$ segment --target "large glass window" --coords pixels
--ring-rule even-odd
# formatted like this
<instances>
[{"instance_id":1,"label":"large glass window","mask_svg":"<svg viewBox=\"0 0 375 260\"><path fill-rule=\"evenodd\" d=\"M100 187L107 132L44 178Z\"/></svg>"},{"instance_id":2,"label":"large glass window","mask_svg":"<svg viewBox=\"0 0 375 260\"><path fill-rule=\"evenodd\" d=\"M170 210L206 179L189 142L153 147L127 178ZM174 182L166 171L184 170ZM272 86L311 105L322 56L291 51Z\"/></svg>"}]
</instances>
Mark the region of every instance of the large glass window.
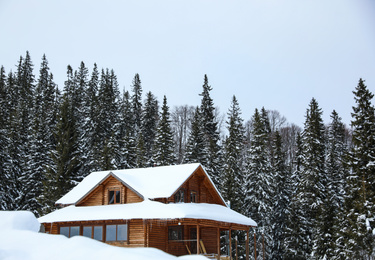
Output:
<instances>
[{"instance_id":1,"label":"large glass window","mask_svg":"<svg viewBox=\"0 0 375 260\"><path fill-rule=\"evenodd\" d=\"M121 201L121 195L120 190L109 190L108 199L108 204L119 204Z\"/></svg>"},{"instance_id":2,"label":"large glass window","mask_svg":"<svg viewBox=\"0 0 375 260\"><path fill-rule=\"evenodd\" d=\"M60 227L60 234L61 234L69 238L70 237L71 237L75 236L80 235L80 226L68 226L64 227Z\"/></svg>"},{"instance_id":3,"label":"large glass window","mask_svg":"<svg viewBox=\"0 0 375 260\"><path fill-rule=\"evenodd\" d=\"M127 241L128 232L127 229L127 225L125 224L121 225L118 225L117 228L117 240L122 241Z\"/></svg>"},{"instance_id":4,"label":"large glass window","mask_svg":"<svg viewBox=\"0 0 375 260\"><path fill-rule=\"evenodd\" d=\"M116 225L107 225L106 228L106 241L116 241Z\"/></svg>"},{"instance_id":5,"label":"large glass window","mask_svg":"<svg viewBox=\"0 0 375 260\"><path fill-rule=\"evenodd\" d=\"M168 239L171 240L182 240L183 238L182 226L171 226L169 227L168 228Z\"/></svg>"},{"instance_id":6,"label":"large glass window","mask_svg":"<svg viewBox=\"0 0 375 260\"><path fill-rule=\"evenodd\" d=\"M120 225L107 225L106 228L106 241L127 241L127 224L124 224Z\"/></svg>"},{"instance_id":7,"label":"large glass window","mask_svg":"<svg viewBox=\"0 0 375 260\"><path fill-rule=\"evenodd\" d=\"M92 227L90 226L84 226L83 229L83 236L87 237L92 238Z\"/></svg>"},{"instance_id":8,"label":"large glass window","mask_svg":"<svg viewBox=\"0 0 375 260\"><path fill-rule=\"evenodd\" d=\"M60 227L60 234L65 235L63 236L69 237L69 232L70 234L69 230L70 232L70 227Z\"/></svg>"},{"instance_id":9,"label":"large glass window","mask_svg":"<svg viewBox=\"0 0 375 260\"><path fill-rule=\"evenodd\" d=\"M103 239L103 226L94 226L94 234L93 238L96 240L102 241Z\"/></svg>"}]
</instances>

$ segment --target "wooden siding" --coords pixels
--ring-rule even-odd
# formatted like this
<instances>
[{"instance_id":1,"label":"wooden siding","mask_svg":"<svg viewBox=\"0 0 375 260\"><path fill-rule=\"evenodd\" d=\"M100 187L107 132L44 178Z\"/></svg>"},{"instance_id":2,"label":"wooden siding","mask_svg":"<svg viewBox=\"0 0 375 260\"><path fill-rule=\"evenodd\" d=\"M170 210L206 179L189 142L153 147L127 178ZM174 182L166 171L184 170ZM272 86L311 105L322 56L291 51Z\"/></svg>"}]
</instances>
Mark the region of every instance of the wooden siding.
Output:
<instances>
[{"instance_id":1,"label":"wooden siding","mask_svg":"<svg viewBox=\"0 0 375 260\"><path fill-rule=\"evenodd\" d=\"M76 206L89 206L104 205L108 205L108 198L109 190L118 189L121 191L121 195L120 202L121 204L141 202L144 200L130 189L124 185L118 180L112 176L109 176L104 182L97 187L91 192L82 200Z\"/></svg>"},{"instance_id":2,"label":"wooden siding","mask_svg":"<svg viewBox=\"0 0 375 260\"><path fill-rule=\"evenodd\" d=\"M201 168L198 168L179 188L172 196L168 198L167 202L175 202L175 194L182 188L185 192L185 203L191 203L190 194L192 192L196 192L196 203L207 203L214 204L225 205L220 196L215 188L206 176Z\"/></svg>"},{"instance_id":3,"label":"wooden siding","mask_svg":"<svg viewBox=\"0 0 375 260\"><path fill-rule=\"evenodd\" d=\"M167 230L167 226L165 223L155 222L154 223L150 223L148 224L149 232L149 247L153 247L165 251L167 250L167 243L168 237Z\"/></svg>"},{"instance_id":4,"label":"wooden siding","mask_svg":"<svg viewBox=\"0 0 375 260\"><path fill-rule=\"evenodd\" d=\"M129 223L129 242L128 246L135 247L144 247L145 241L144 223L143 220L139 219L134 219L136 220L131 220Z\"/></svg>"}]
</instances>

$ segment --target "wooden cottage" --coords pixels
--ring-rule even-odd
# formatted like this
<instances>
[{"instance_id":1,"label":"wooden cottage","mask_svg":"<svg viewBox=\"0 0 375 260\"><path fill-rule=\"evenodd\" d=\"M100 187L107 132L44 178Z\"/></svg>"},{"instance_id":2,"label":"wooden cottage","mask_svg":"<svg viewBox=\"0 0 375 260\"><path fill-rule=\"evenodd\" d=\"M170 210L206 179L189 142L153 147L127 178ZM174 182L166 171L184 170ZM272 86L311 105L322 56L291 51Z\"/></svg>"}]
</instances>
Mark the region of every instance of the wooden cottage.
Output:
<instances>
[{"instance_id":1,"label":"wooden cottage","mask_svg":"<svg viewBox=\"0 0 375 260\"><path fill-rule=\"evenodd\" d=\"M139 169L94 172L90 174L80 183L55 203L62 208L44 216L38 219L44 225L46 233L57 234L62 234L68 237L79 235L89 237L112 245L124 247L154 247L176 256L190 254L202 253L220 258L220 231L229 231L229 237L232 230L245 230L249 239L249 229L256 226L255 221L230 209L225 202L208 175L200 164L184 164L186 165L167 166ZM247 241L247 260L249 241Z\"/></svg>"}]
</instances>

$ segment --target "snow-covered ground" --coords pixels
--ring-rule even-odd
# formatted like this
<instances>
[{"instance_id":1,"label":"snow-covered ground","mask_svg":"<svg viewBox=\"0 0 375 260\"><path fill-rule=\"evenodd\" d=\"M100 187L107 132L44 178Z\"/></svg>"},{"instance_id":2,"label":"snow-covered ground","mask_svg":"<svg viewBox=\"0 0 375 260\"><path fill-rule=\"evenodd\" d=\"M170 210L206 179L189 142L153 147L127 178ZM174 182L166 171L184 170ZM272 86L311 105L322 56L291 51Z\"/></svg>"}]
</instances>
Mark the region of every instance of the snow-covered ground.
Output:
<instances>
[{"instance_id":1,"label":"snow-covered ground","mask_svg":"<svg viewBox=\"0 0 375 260\"><path fill-rule=\"evenodd\" d=\"M208 258L196 255L177 257L168 254L160 250L152 248L121 248L108 245L104 243L80 236L77 236L69 239L61 235L53 235L38 233L40 226L39 222L31 212L23 211L17 211L13 212L7 211L0 211L0 260L6 260L51 259L55 260L80 259L106 259L110 258L119 259L144 260L148 259L157 260L203 260Z\"/></svg>"}]
</instances>

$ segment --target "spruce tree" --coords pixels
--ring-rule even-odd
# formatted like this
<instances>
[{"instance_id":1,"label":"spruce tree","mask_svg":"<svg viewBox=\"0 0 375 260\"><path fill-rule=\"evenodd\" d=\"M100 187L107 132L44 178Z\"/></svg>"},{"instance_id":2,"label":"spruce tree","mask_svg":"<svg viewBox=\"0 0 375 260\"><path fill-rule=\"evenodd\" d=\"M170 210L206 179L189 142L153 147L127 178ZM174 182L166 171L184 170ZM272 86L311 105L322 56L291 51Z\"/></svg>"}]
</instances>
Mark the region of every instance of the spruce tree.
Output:
<instances>
[{"instance_id":1,"label":"spruce tree","mask_svg":"<svg viewBox=\"0 0 375 260\"><path fill-rule=\"evenodd\" d=\"M158 121L159 114L158 107L158 102L156 98L151 92L146 93L146 99L144 103L144 107L142 115L142 136L138 138L139 149L142 149L139 151L142 155L142 151L144 148L146 158L145 158L148 164L153 164L151 160L152 160L153 149Z\"/></svg>"},{"instance_id":2,"label":"spruce tree","mask_svg":"<svg viewBox=\"0 0 375 260\"><path fill-rule=\"evenodd\" d=\"M137 135L141 129L142 123L142 89L140 77L138 73L134 76L132 88L132 93L133 93L131 97L132 111L133 116L132 120L134 127L134 131Z\"/></svg>"},{"instance_id":3,"label":"spruce tree","mask_svg":"<svg viewBox=\"0 0 375 260\"><path fill-rule=\"evenodd\" d=\"M278 131L276 130L273 141L273 157L272 170L274 175L275 181L275 195L274 199L273 204L274 213L272 217L272 231L273 241L271 259L282 259L286 252L285 244L284 243L286 236L287 229L288 205L291 198L291 189L290 176L286 166L286 155L283 149L282 143L282 139Z\"/></svg>"},{"instance_id":4,"label":"spruce tree","mask_svg":"<svg viewBox=\"0 0 375 260\"><path fill-rule=\"evenodd\" d=\"M202 126L201 117L199 109L199 107L196 107L196 108L191 125L191 130L188 139L187 143L185 156L184 161L186 163L200 163L203 165L207 165L207 153L204 141L204 134Z\"/></svg>"},{"instance_id":5,"label":"spruce tree","mask_svg":"<svg viewBox=\"0 0 375 260\"><path fill-rule=\"evenodd\" d=\"M263 235L266 243L265 250L266 253L265 258L269 258L271 254L271 250L273 243L271 218L274 213L273 209L274 187L274 176L272 176L270 155L268 143L269 138L269 134L267 130L267 123L257 108L252 118L252 130L250 142L250 148L247 152L245 179L245 206L247 211L247 215L256 221L258 225L258 230L263 234L259 237L258 235L257 248L263 251L261 239Z\"/></svg>"},{"instance_id":6,"label":"spruce tree","mask_svg":"<svg viewBox=\"0 0 375 260\"><path fill-rule=\"evenodd\" d=\"M44 189L43 196L45 208L43 209L43 213L47 213L55 209L55 202L73 188L77 183L77 177L79 170L79 157L78 142L75 119L73 115L73 108L72 108L67 94L65 93L62 101L55 131L56 147L52 152L51 155L53 163L51 165L47 165L47 175L45 180L43 183Z\"/></svg>"},{"instance_id":7,"label":"spruce tree","mask_svg":"<svg viewBox=\"0 0 375 260\"><path fill-rule=\"evenodd\" d=\"M230 205L232 209L239 212L243 211L243 194L241 186L243 182L243 171L244 157L243 153L244 141L245 140L244 135L243 119L241 117L241 111L237 100L235 96L233 96L230 109L228 113L227 128L229 134L225 141L224 148L224 167L222 179L222 193L225 200L230 202Z\"/></svg>"},{"instance_id":8,"label":"spruce tree","mask_svg":"<svg viewBox=\"0 0 375 260\"><path fill-rule=\"evenodd\" d=\"M317 101L313 98L310 103L306 113L306 118L302 135L303 163L304 168L301 174L299 189L297 196L302 206L303 214L301 217L302 230L304 230L302 246L303 250L303 257L309 258L314 251L319 257L324 254L325 246L322 239L321 234L325 232L324 220L322 219L324 215L324 205L326 189L325 158L325 128L322 119L322 112L318 105Z\"/></svg>"},{"instance_id":9,"label":"spruce tree","mask_svg":"<svg viewBox=\"0 0 375 260\"><path fill-rule=\"evenodd\" d=\"M327 182L326 186L328 187L324 205L326 214L324 216L324 221L326 228L324 235L323 233L324 244L326 245L325 256L329 259L343 257L345 253L342 230L346 228L344 226L346 215L344 209L344 203L345 181L348 176L347 170L345 166L345 161L347 157L347 146L345 143L345 126L342 122L337 112L334 110L331 115L331 121L327 129L327 149L326 166Z\"/></svg>"},{"instance_id":10,"label":"spruce tree","mask_svg":"<svg viewBox=\"0 0 375 260\"><path fill-rule=\"evenodd\" d=\"M137 149L136 145L137 141L134 135L134 131L132 121L132 111L129 92L124 90L120 105L120 133L121 137L120 144L120 148L122 157L121 162L119 168L124 169L135 168L137 164L136 165L137 155Z\"/></svg>"},{"instance_id":11,"label":"spruce tree","mask_svg":"<svg viewBox=\"0 0 375 260\"><path fill-rule=\"evenodd\" d=\"M221 164L222 160L221 147L219 146L219 142L220 138L218 130L218 124L216 120L215 113L215 109L214 105L213 100L210 95L212 88L208 83L207 74L204 77L203 91L200 95L202 96L200 109L200 113L202 120L202 124L204 135L204 140L207 153L207 162L203 165L216 186L220 188L220 178L222 166Z\"/></svg>"},{"instance_id":12,"label":"spruce tree","mask_svg":"<svg viewBox=\"0 0 375 260\"><path fill-rule=\"evenodd\" d=\"M164 96L161 114L154 145L154 160L155 164L159 166L164 165L170 165L174 164L175 160L173 152L173 147L174 145L172 132L170 124L170 117L169 108L167 102L166 96Z\"/></svg>"},{"instance_id":13,"label":"spruce tree","mask_svg":"<svg viewBox=\"0 0 375 260\"><path fill-rule=\"evenodd\" d=\"M348 257L359 259L360 258L364 259L369 258L373 254L374 242L374 232L375 222L374 224L375 204L375 123L374 106L370 103L374 96L368 89L363 80L360 79L356 88L353 92L356 105L353 109L351 125L353 129L352 137L353 147L350 153L350 165L351 171L350 173L345 202L348 213L348 222L346 247L348 251Z\"/></svg>"}]
</instances>

